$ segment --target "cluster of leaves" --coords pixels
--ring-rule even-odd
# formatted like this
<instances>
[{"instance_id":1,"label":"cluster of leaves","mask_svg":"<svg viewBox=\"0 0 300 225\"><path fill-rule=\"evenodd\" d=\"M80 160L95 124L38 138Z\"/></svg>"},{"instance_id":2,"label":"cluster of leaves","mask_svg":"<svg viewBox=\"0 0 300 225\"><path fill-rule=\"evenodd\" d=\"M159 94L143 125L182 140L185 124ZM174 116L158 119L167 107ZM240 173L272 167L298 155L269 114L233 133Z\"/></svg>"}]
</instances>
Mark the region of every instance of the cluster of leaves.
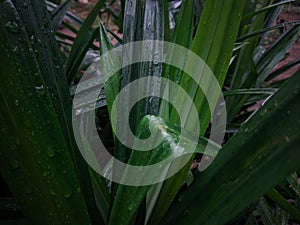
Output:
<instances>
[{"instance_id":1,"label":"cluster of leaves","mask_svg":"<svg viewBox=\"0 0 300 225\"><path fill-rule=\"evenodd\" d=\"M15 198L1 198L0 211L4 217L0 224L107 224L112 225L145 224L151 225L162 224L289 224L296 221L300 223L299 201L300 193L298 181L299 159L300 130L299 71L287 81L268 82L273 78L298 64L300 60L296 60L278 69L273 69L284 57L298 37L300 21L274 25L283 5L293 1L250 0L242 1L235 0L177 1L126 0L120 2L121 8L117 14L112 7L115 2L98 1L88 16L84 21L67 11L70 1L66 1L59 6L41 0L21 1L1 0L0 5L0 74L2 79L0 86L0 96L3 107L0 114L1 126L0 170ZM74 93L82 72L101 55L113 48L111 37L115 38L119 44L152 39L169 41L190 49L204 60L216 76L225 96L228 119L225 142L217 157L209 168L202 172L189 170L191 161L174 176L158 184L139 187L110 183L91 169L83 159L76 146L71 127L71 97ZM114 156L124 162L142 165L161 158L161 148L172 155L174 150L171 144L162 145L151 153L150 160L125 147L112 136L108 117L115 97L119 90L138 78L155 76L167 78L179 84L193 100L200 118L202 139L209 134L211 112L204 95L194 80L176 68L160 63L146 62L125 67L112 79L103 84L104 90L97 103L97 124L100 136L107 146L113 147ZM140 137L148 126L161 127L161 120L166 121L164 127L176 145L179 137L172 126L181 122L175 109L166 102L146 99L132 109L130 121L132 129ZM92 27L100 11L110 14L122 34L122 39L103 25ZM268 31L290 26L267 50L262 44ZM171 92L182 104L182 110L190 109L182 96ZM249 107L263 100L264 104L253 113ZM193 132L195 124L186 118L187 130ZM114 67L116 62L108 59L102 67ZM77 37L67 35L59 30L61 25ZM91 110L85 105L78 108L81 112ZM153 55L160 50L158 45L153 51ZM289 178L275 188L285 177ZM148 89L156 86L149 82ZM22 217L19 206L27 218ZM132 92L124 97L130 99Z\"/></svg>"}]
</instances>

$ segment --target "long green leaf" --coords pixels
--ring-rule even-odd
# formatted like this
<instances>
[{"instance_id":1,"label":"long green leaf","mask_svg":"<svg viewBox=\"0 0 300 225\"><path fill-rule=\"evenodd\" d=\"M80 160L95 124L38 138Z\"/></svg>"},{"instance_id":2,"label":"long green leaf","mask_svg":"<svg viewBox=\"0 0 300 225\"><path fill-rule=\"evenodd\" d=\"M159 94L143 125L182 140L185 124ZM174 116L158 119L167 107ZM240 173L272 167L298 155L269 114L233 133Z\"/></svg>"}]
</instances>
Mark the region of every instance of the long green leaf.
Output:
<instances>
[{"instance_id":1,"label":"long green leaf","mask_svg":"<svg viewBox=\"0 0 300 225\"><path fill-rule=\"evenodd\" d=\"M280 224L278 220L277 220L273 214L271 209L269 205L263 197L262 197L259 202L259 204L257 208L260 215L262 221L264 225L278 225Z\"/></svg>"},{"instance_id":2,"label":"long green leaf","mask_svg":"<svg viewBox=\"0 0 300 225\"><path fill-rule=\"evenodd\" d=\"M248 38L262 34L266 33L267 31L283 28L288 26L292 26L299 25L300 23L300 21L298 20L294 21L286 22L273 26L264 28L257 30L245 35L238 38L237 40L238 42L246 40Z\"/></svg>"},{"instance_id":3,"label":"long green leaf","mask_svg":"<svg viewBox=\"0 0 300 225\"><path fill-rule=\"evenodd\" d=\"M277 7L282 5L290 3L295 2L295 0L287 0L285 1L284 1L272 4L262 8L252 13L246 14L248 15L243 16L243 20L246 20L251 18L258 14L263 13L261 12L269 11L269 10Z\"/></svg>"},{"instance_id":4,"label":"long green leaf","mask_svg":"<svg viewBox=\"0 0 300 225\"><path fill-rule=\"evenodd\" d=\"M253 58L255 50L260 39L260 36L255 36L245 40L247 44L242 47L238 54L236 62L234 65L234 70L230 84L230 88L231 90L243 88L249 88L253 87L256 81L258 75L256 72L255 63ZM236 114L236 113L240 111L248 97L249 96L237 96L226 99L227 117L228 121L231 122ZM243 29L245 29L247 33L251 33L252 31L263 27L264 21L266 16L266 12L262 11L265 13L261 13L254 18L250 25L246 25ZM265 5L269 2L265 1L262 3Z\"/></svg>"},{"instance_id":5,"label":"long green leaf","mask_svg":"<svg viewBox=\"0 0 300 225\"><path fill-rule=\"evenodd\" d=\"M131 0L133 1L127 1L125 7L124 29L123 43L126 44L134 41L147 40L164 40L165 31L164 18L164 6L166 6L166 1L153 1L149 0L141 1ZM112 195L116 194L113 199L111 213L109 223L111 225L118 224L123 225L128 224L133 220L136 215L138 208L131 205L139 206L144 201L148 187L134 187L114 184L112 190ZM146 88L149 90L157 91L160 84L152 81L151 76L161 76L162 70L162 64L155 62L157 54L162 54L163 46L159 44L151 49L153 62L143 62L138 64L130 65L122 69L122 73L121 88L127 85L134 80L144 77L150 77ZM126 96L120 96L123 98L118 103L119 116L118 120L123 121L128 119L121 116L127 114L123 112L131 112L134 116L129 118L129 121L134 132L135 132L142 117L149 114L156 115L158 114L159 106L159 99L150 99L150 96L136 104L136 106L132 109L128 109L128 102L133 95L137 94L129 90ZM115 150L115 157L122 161L126 162L129 160L131 150L122 145L119 141L116 141ZM120 127L120 131L123 135L127 133L126 128ZM143 214L137 214L137 220L145 218L145 215ZM132 49L128 49L129 57L133 57ZM143 49L140 49L140 53L134 52L138 54L150 54L143 52ZM139 87L138 93L145 90ZM137 198L134 202L132 201L133 197ZM140 210L140 212L145 213L145 210ZM139 26L139 30L135 28ZM124 205L125 201L128 203Z\"/></svg>"},{"instance_id":6,"label":"long green leaf","mask_svg":"<svg viewBox=\"0 0 300 225\"><path fill-rule=\"evenodd\" d=\"M244 5L244 1L225 1L207 0L205 3L201 18L198 26L196 35L192 46L192 50L201 57L214 73L220 85L224 82L232 53L239 26L241 19L241 15ZM180 85L184 88L194 101L200 117L201 132L202 136L205 132L210 120L210 111L207 103L205 97L194 82L191 77L184 75L180 83ZM167 180L163 185L158 202L165 205L161 208L161 212L154 221L159 221L167 208L169 207L172 201L178 192L184 181L189 167L188 163L184 168L173 177ZM174 109L171 113L170 122L177 124L179 124L179 119ZM182 101L182 106L185 107L186 100L180 96L176 97ZM190 124L186 127L191 130L194 130L194 124ZM201 78L201 72L199 72L199 81Z\"/></svg>"},{"instance_id":7,"label":"long green leaf","mask_svg":"<svg viewBox=\"0 0 300 225\"><path fill-rule=\"evenodd\" d=\"M51 13L51 18L52 26L55 32L56 31L57 31L62 22L64 17L66 14L71 1L69 0L67 0L64 2Z\"/></svg>"},{"instance_id":8,"label":"long green leaf","mask_svg":"<svg viewBox=\"0 0 300 225\"><path fill-rule=\"evenodd\" d=\"M285 55L289 50L295 42L297 40L300 28L300 24L294 26L284 33L284 35L277 40L268 50L264 55L261 60L257 63L256 68L257 66L257 71L259 75L258 79L256 83L256 87L259 87L265 80L268 76L272 69L283 59Z\"/></svg>"},{"instance_id":9,"label":"long green leaf","mask_svg":"<svg viewBox=\"0 0 300 225\"><path fill-rule=\"evenodd\" d=\"M71 122L71 114L72 104L68 88L68 85L65 74L60 56L60 52L52 30L51 29L51 25L46 8L44 0L36 0L32 1L26 0L24 1L16 1L15 5L22 21L26 24L25 28L36 56L36 59L40 69L40 73L28 73L32 80L34 81L39 78L45 82L42 84L36 84L42 91L46 89L51 93L50 97L43 100L49 105L54 105L55 111L57 117L64 136L76 170L80 184L81 189L85 196L85 200L91 217L93 221L97 221L100 215L97 211L96 207L89 175L88 167L77 148L72 131ZM43 44L42 40L48 44Z\"/></svg>"},{"instance_id":10,"label":"long green leaf","mask_svg":"<svg viewBox=\"0 0 300 225\"><path fill-rule=\"evenodd\" d=\"M184 0L182 3L175 28L172 37L172 42L178 44L187 48L190 48L192 43L193 25L194 16L193 13L194 1ZM162 183L159 183L151 188L148 194L147 199L147 215L146 219L148 224L156 224L162 217L166 211L175 195L168 193L161 192ZM182 71L169 65L164 65L163 72L162 76L171 80L178 83L181 80L183 73ZM160 110L159 115L167 121L169 121L170 111L169 103L162 101L160 106ZM170 50L167 57L174 57L174 54L172 50ZM172 90L170 90L169 96L173 96ZM163 91L168 87L163 87L162 89ZM185 62L182 62L184 66Z\"/></svg>"},{"instance_id":11,"label":"long green leaf","mask_svg":"<svg viewBox=\"0 0 300 225\"><path fill-rule=\"evenodd\" d=\"M67 20L72 23L80 27L82 25L83 21L83 20L74 14L69 11L67 11L66 16L65 14ZM51 13L55 11L59 6L55 4L52 2L46 0L46 2L47 10Z\"/></svg>"},{"instance_id":12,"label":"long green leaf","mask_svg":"<svg viewBox=\"0 0 300 225\"><path fill-rule=\"evenodd\" d=\"M300 214L299 210L289 203L275 188L272 188L267 194L267 196L273 200L276 203L283 209L287 212L299 223L300 221Z\"/></svg>"},{"instance_id":13,"label":"long green leaf","mask_svg":"<svg viewBox=\"0 0 300 225\"><path fill-rule=\"evenodd\" d=\"M266 80L268 81L274 78L287 71L295 66L299 65L300 63L300 59L296 59L284 65L278 69L273 72L269 74Z\"/></svg>"},{"instance_id":14,"label":"long green leaf","mask_svg":"<svg viewBox=\"0 0 300 225\"><path fill-rule=\"evenodd\" d=\"M269 101L252 116L249 120L233 138L224 146L211 166L205 171L198 176L188 190L178 197L179 204L174 204L161 224L204 224L225 224L232 219L246 207L268 191L282 180L293 171L299 169L299 164L298 160L300 156L299 146L300 142L300 122L299 118L300 108L299 93L300 95L300 71L297 72Z\"/></svg>"},{"instance_id":15,"label":"long green leaf","mask_svg":"<svg viewBox=\"0 0 300 225\"><path fill-rule=\"evenodd\" d=\"M170 124L166 124L162 118L148 115L141 120L138 130L138 137L143 138L149 134L149 127L154 134L155 138L161 139L162 143L156 148L154 150L145 152L133 151L128 162L129 165L141 166L138 173L142 173L144 175L138 174L132 174L131 170L126 168L122 179L135 180L139 180L142 184L149 179L153 179L153 171L143 168L143 166L156 164L163 160L169 160L166 162L170 162L175 159L179 149L184 154L193 154L193 146L196 146L195 151L197 153L204 154L206 148L208 149L207 156L214 156L218 153L219 146L214 143L209 142L206 138L201 138L197 144L188 139L180 136L180 129ZM130 224L131 219L139 208L140 204L144 198L147 191L149 190L150 186L133 186L119 185L110 218L110 224ZM166 167L167 163L165 164L161 164L162 168ZM158 173L155 175L160 178L161 174ZM118 216L112 217L117 214ZM118 212L114 212L115 209ZM151 181L149 181L150 185Z\"/></svg>"},{"instance_id":16,"label":"long green leaf","mask_svg":"<svg viewBox=\"0 0 300 225\"><path fill-rule=\"evenodd\" d=\"M0 3L2 19L0 24L1 34L1 65L0 74L4 78L0 90L3 107L0 114L2 127L1 132L1 148L0 161L1 171L15 196L19 199L25 214L34 224L50 224L64 222L74 224L90 224L88 213L68 148L69 144L64 133L63 125L56 113L63 116L63 111L54 102L60 102L56 98L61 94L56 85L54 77L50 76L46 81L42 75L43 67L38 58L45 49L35 46L30 37L30 32L37 28L34 17L31 17L32 23L27 23L25 28L22 22L23 16L21 9L17 7L19 14L11 1L4 1ZM34 1L31 5L36 8L37 17L42 16L45 11L44 5ZM28 2L23 2L26 6L22 5L22 9L32 13ZM34 36L34 41L41 45L38 41Z\"/></svg>"},{"instance_id":17,"label":"long green leaf","mask_svg":"<svg viewBox=\"0 0 300 225\"><path fill-rule=\"evenodd\" d=\"M88 16L86 20L85 20L77 34L76 38L73 44L71 52L66 65L66 70L68 81L70 84L77 72L82 60L84 57L90 45L92 44L94 37L93 27L92 27L95 20L100 10L103 6L104 4L104 0L99 0L94 7L92 11Z\"/></svg>"},{"instance_id":18,"label":"long green leaf","mask_svg":"<svg viewBox=\"0 0 300 225\"><path fill-rule=\"evenodd\" d=\"M248 89L240 89L229 91L225 91L223 92L224 96L241 95L270 95L274 94L277 90L278 89L268 88L252 88Z\"/></svg>"}]
</instances>

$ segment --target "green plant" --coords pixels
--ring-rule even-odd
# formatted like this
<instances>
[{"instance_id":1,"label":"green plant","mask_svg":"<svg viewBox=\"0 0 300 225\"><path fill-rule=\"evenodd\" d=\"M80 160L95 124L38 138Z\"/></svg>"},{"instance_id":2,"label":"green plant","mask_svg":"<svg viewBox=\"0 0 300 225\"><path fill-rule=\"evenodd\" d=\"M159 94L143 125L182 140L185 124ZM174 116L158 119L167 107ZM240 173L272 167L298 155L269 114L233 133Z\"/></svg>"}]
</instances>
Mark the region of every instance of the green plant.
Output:
<instances>
[{"instance_id":1,"label":"green plant","mask_svg":"<svg viewBox=\"0 0 300 225\"><path fill-rule=\"evenodd\" d=\"M138 224L256 224L261 221L265 224L287 224L291 221L300 222L299 205L286 201L287 196L299 202L299 187L295 171L299 170L300 113L299 88L300 75L299 71L286 82L266 83L272 78L300 62L295 61L277 70L272 70L283 58L297 38L300 26L296 20L287 31L267 50L261 44L267 31L287 24L272 27L281 6L292 1L244 1L230 0L182 1L174 31L169 28L169 1L131 0L121 1L122 9L119 16L112 12L108 4L100 0L84 22L66 11L68 0L59 7L49 3L50 17L43 0L19 1L1 0L0 5L0 64L0 93L2 106L0 115L1 125L1 138L0 165L1 171L15 199L1 198L0 212L6 212L9 204L20 206L26 217L21 219L13 218L0 220L1 224L106 224L115 225ZM210 167L203 171L189 170L192 159L178 173L161 183L147 186L130 186L109 182L92 170L82 157L76 145L71 128L71 94L76 89L85 56L92 49L102 55L114 47L104 25L94 28L93 24L99 12L103 8L115 18L118 23L123 23L123 40L108 32L124 44L139 40L157 39L169 41L191 49L210 67L223 91L228 112L228 120L225 143ZM198 139L197 152L196 159L203 157L203 146L210 131L211 112L203 92L194 80L175 67L153 61L134 64L124 68L104 83L107 106L101 102L105 97L99 96L96 119L100 137L115 143L105 143L114 147L114 156L124 162L141 165L158 161L174 153L181 132L177 126L181 121L175 109L165 101L145 99L137 104L131 111L130 124L133 131L138 137L146 137L151 126L158 130L164 129L166 134L161 145L152 151L142 154L124 146L111 134L109 116L113 102L120 89L138 78L155 76L169 79L179 84L194 101L201 124L201 135ZM118 59L105 58L105 63L102 67L103 76L118 64ZM77 34L76 39L57 31L55 40L55 31L61 23L68 29ZM183 110L190 110L183 97L170 91L180 103ZM247 109L261 99L266 103L254 113ZM196 124L185 118L186 128L192 135ZM275 215L270 205L274 203L277 211ZM100 49L93 43L99 39ZM287 182L273 188L288 177ZM79 31L71 24L81 25ZM70 23L62 21L64 14ZM78 107L82 110L92 110L83 106ZM126 104L122 110L130 112ZM183 151L189 151L187 143ZM164 92L164 87L160 85L159 90ZM207 89L212 81L208 80ZM170 51L168 57L174 57ZM134 93L128 93L127 99ZM59 51L58 42L63 52Z\"/></svg>"}]
</instances>

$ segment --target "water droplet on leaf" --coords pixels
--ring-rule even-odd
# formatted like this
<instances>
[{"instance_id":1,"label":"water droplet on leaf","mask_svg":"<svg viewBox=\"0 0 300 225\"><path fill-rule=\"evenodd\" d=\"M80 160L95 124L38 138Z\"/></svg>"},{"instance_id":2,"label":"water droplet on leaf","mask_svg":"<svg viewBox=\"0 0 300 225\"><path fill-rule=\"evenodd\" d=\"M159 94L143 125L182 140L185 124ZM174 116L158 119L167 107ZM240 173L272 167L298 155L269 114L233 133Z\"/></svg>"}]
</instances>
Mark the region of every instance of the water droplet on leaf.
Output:
<instances>
[{"instance_id":1,"label":"water droplet on leaf","mask_svg":"<svg viewBox=\"0 0 300 225\"><path fill-rule=\"evenodd\" d=\"M56 192L52 189L50 189L50 194L53 196L57 195L56 194Z\"/></svg>"},{"instance_id":2,"label":"water droplet on leaf","mask_svg":"<svg viewBox=\"0 0 300 225\"><path fill-rule=\"evenodd\" d=\"M65 198L70 198L72 195L72 190L70 186L68 184L64 189L64 194L63 194Z\"/></svg>"},{"instance_id":3,"label":"water droplet on leaf","mask_svg":"<svg viewBox=\"0 0 300 225\"><path fill-rule=\"evenodd\" d=\"M26 9L28 8L28 5L25 1L23 4L23 8Z\"/></svg>"},{"instance_id":4,"label":"water droplet on leaf","mask_svg":"<svg viewBox=\"0 0 300 225\"><path fill-rule=\"evenodd\" d=\"M20 55L20 50L18 46L15 46L13 49L13 53L17 55Z\"/></svg>"},{"instance_id":5,"label":"water droplet on leaf","mask_svg":"<svg viewBox=\"0 0 300 225\"><path fill-rule=\"evenodd\" d=\"M17 22L13 21L8 21L5 26L7 30L14 33L18 33L20 31L20 27Z\"/></svg>"},{"instance_id":6,"label":"water droplet on leaf","mask_svg":"<svg viewBox=\"0 0 300 225\"><path fill-rule=\"evenodd\" d=\"M24 124L26 128L31 128L32 126L32 124L30 120L26 120L25 119Z\"/></svg>"},{"instance_id":7,"label":"water droplet on leaf","mask_svg":"<svg viewBox=\"0 0 300 225\"><path fill-rule=\"evenodd\" d=\"M47 155L51 158L53 158L55 155L54 149L52 147L48 147L46 151Z\"/></svg>"},{"instance_id":8,"label":"water droplet on leaf","mask_svg":"<svg viewBox=\"0 0 300 225\"><path fill-rule=\"evenodd\" d=\"M37 90L38 94L42 95L45 94L45 89L43 85L39 86L36 86L35 89Z\"/></svg>"},{"instance_id":9,"label":"water droplet on leaf","mask_svg":"<svg viewBox=\"0 0 300 225\"><path fill-rule=\"evenodd\" d=\"M13 170L15 170L19 168L20 166L18 161L17 160L14 160L11 162L11 166Z\"/></svg>"},{"instance_id":10,"label":"water droplet on leaf","mask_svg":"<svg viewBox=\"0 0 300 225\"><path fill-rule=\"evenodd\" d=\"M27 194L28 195L32 194L32 190L28 188L25 190L26 195Z\"/></svg>"}]
</instances>

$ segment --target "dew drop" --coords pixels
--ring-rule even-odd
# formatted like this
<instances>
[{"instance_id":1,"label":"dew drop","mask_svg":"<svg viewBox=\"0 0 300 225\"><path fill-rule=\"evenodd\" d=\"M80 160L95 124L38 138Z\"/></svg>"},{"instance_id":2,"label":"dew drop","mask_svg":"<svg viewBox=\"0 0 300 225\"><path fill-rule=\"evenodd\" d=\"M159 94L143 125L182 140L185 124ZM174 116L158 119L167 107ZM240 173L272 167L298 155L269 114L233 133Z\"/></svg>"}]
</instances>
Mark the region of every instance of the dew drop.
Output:
<instances>
[{"instance_id":1,"label":"dew drop","mask_svg":"<svg viewBox=\"0 0 300 225\"><path fill-rule=\"evenodd\" d=\"M20 55L20 50L18 46L15 46L13 49L13 53L17 55Z\"/></svg>"},{"instance_id":2,"label":"dew drop","mask_svg":"<svg viewBox=\"0 0 300 225\"><path fill-rule=\"evenodd\" d=\"M290 142L290 140L288 136L285 136L285 138L286 142Z\"/></svg>"},{"instance_id":3,"label":"dew drop","mask_svg":"<svg viewBox=\"0 0 300 225\"><path fill-rule=\"evenodd\" d=\"M64 194L63 194L65 198L70 198L72 195L72 191L71 187L67 185L64 189Z\"/></svg>"},{"instance_id":4,"label":"dew drop","mask_svg":"<svg viewBox=\"0 0 300 225\"><path fill-rule=\"evenodd\" d=\"M11 168L14 170L18 169L20 166L18 161L17 160L13 160L11 163Z\"/></svg>"},{"instance_id":5,"label":"dew drop","mask_svg":"<svg viewBox=\"0 0 300 225\"><path fill-rule=\"evenodd\" d=\"M20 140L21 139L17 138L15 140L16 145L20 145Z\"/></svg>"},{"instance_id":6,"label":"dew drop","mask_svg":"<svg viewBox=\"0 0 300 225\"><path fill-rule=\"evenodd\" d=\"M189 215L189 210L184 210L184 214L185 216Z\"/></svg>"},{"instance_id":7,"label":"dew drop","mask_svg":"<svg viewBox=\"0 0 300 225\"><path fill-rule=\"evenodd\" d=\"M45 94L45 89L43 85L39 86L36 86L35 89L37 90L38 94L42 95Z\"/></svg>"},{"instance_id":8,"label":"dew drop","mask_svg":"<svg viewBox=\"0 0 300 225\"><path fill-rule=\"evenodd\" d=\"M20 26L14 21L8 21L5 26L7 30L14 33L18 33L20 30Z\"/></svg>"},{"instance_id":9,"label":"dew drop","mask_svg":"<svg viewBox=\"0 0 300 225\"><path fill-rule=\"evenodd\" d=\"M57 195L56 194L56 192L52 189L50 189L50 194L53 196Z\"/></svg>"},{"instance_id":10,"label":"dew drop","mask_svg":"<svg viewBox=\"0 0 300 225\"><path fill-rule=\"evenodd\" d=\"M32 124L30 120L26 120L25 119L24 124L26 128L31 128L32 126Z\"/></svg>"},{"instance_id":11,"label":"dew drop","mask_svg":"<svg viewBox=\"0 0 300 225\"><path fill-rule=\"evenodd\" d=\"M55 155L54 149L52 147L48 147L46 151L47 155L51 158L53 158Z\"/></svg>"},{"instance_id":12,"label":"dew drop","mask_svg":"<svg viewBox=\"0 0 300 225\"><path fill-rule=\"evenodd\" d=\"M28 9L28 5L25 1L23 4L23 8L26 9Z\"/></svg>"},{"instance_id":13,"label":"dew drop","mask_svg":"<svg viewBox=\"0 0 300 225\"><path fill-rule=\"evenodd\" d=\"M32 194L32 190L29 188L28 187L25 191L26 194L28 195Z\"/></svg>"}]
</instances>

